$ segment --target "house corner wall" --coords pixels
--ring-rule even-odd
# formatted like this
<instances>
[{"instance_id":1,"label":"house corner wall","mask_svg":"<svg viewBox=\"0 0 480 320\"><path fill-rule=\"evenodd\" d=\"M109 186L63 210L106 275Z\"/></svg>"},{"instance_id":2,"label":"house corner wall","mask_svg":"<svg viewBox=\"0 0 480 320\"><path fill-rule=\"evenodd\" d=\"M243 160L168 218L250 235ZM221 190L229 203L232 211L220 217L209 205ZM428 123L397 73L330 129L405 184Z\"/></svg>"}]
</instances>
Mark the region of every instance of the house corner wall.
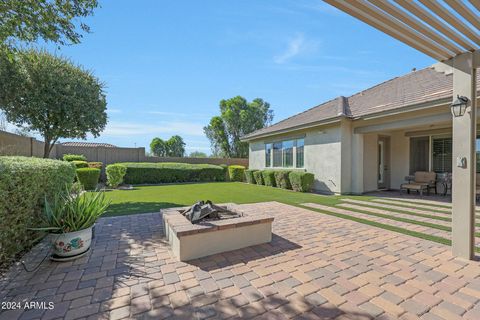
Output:
<instances>
[{"instance_id":1,"label":"house corner wall","mask_svg":"<svg viewBox=\"0 0 480 320\"><path fill-rule=\"evenodd\" d=\"M342 119L340 129L341 138L340 159L341 163L340 176L340 193L345 194L350 194L353 192L352 185L352 156L353 152L352 147L353 147L352 134L352 124L351 120L346 119Z\"/></svg>"}]
</instances>

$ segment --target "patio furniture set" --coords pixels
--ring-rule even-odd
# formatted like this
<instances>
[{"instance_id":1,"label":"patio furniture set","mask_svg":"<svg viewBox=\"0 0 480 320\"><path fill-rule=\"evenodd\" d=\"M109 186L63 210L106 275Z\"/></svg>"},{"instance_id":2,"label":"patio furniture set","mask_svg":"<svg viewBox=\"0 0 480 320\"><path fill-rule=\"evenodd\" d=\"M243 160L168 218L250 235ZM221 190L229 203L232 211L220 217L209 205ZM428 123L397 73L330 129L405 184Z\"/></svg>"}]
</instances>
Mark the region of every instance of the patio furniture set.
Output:
<instances>
[{"instance_id":1,"label":"patio furniture set","mask_svg":"<svg viewBox=\"0 0 480 320\"><path fill-rule=\"evenodd\" d=\"M411 190L417 191L422 197L424 192L426 192L428 196L430 194L430 190L434 190L435 194L438 194L438 187L441 185L442 195L445 196L452 191L452 173L440 173L421 171L417 171L414 175L405 177L406 183L401 184L400 191L405 191L409 194ZM476 175L476 196L478 201L480 194L480 175L478 172Z\"/></svg>"}]
</instances>

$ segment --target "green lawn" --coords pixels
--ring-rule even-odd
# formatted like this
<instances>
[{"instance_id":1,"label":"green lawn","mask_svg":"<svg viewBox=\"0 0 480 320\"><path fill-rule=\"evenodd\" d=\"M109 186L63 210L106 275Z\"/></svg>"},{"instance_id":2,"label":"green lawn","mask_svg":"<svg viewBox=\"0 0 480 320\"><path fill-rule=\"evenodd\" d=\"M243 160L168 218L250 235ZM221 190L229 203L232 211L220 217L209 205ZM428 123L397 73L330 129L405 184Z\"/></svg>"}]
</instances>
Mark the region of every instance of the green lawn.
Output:
<instances>
[{"instance_id":1,"label":"green lawn","mask_svg":"<svg viewBox=\"0 0 480 320\"><path fill-rule=\"evenodd\" d=\"M391 224L380 223L370 220L367 216L379 217L394 221L399 221L416 225L421 225L440 230L450 231L450 227L423 222L414 219L415 216L426 217L420 214L409 213L408 206L403 210L393 210L391 211L411 215L412 219L368 212L363 210L350 210L367 215L361 218L328 210L317 209L303 206L300 204L311 202L331 206L335 206L340 203L342 198L349 198L370 201L376 197L369 196L349 196L321 195L309 193L302 193L270 187L234 182L220 182L216 183L194 183L148 186L137 186L132 190L118 190L106 192L107 199L111 200L111 204L105 216L113 216L152 212L157 212L163 208L188 206L200 200L211 200L217 203L250 203L270 201L276 201L300 207L323 214L354 221L376 227L412 236L444 244L450 245L450 240L430 234L414 231L410 229L398 227ZM478 247L476 252L480 251Z\"/></svg>"},{"instance_id":2,"label":"green lawn","mask_svg":"<svg viewBox=\"0 0 480 320\"><path fill-rule=\"evenodd\" d=\"M306 193L301 193L275 188L242 183L230 182L221 182L217 183L203 183L179 184L152 186L139 186L132 190L119 190L107 192L106 195L112 202L106 215L108 216L152 212L156 212L163 208L183 206L189 206L199 200L211 200L217 203L224 203L231 202L239 204L244 203L250 203L270 201L277 201L288 204L297 205L301 203L310 202L319 203L327 205L334 205L340 202L340 196L328 196ZM362 199L368 199L368 197L362 197Z\"/></svg>"}]
</instances>

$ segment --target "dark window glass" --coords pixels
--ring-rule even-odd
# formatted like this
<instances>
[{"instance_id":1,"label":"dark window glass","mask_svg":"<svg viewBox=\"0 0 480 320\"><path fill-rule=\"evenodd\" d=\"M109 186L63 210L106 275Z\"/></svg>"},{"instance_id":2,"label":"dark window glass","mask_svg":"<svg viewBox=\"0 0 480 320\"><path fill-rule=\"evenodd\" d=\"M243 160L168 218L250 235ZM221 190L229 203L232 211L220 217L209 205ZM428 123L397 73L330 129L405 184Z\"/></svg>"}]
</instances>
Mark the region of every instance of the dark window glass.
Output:
<instances>
[{"instance_id":1,"label":"dark window glass","mask_svg":"<svg viewBox=\"0 0 480 320\"><path fill-rule=\"evenodd\" d=\"M282 165L282 142L278 142L273 144L273 167L281 167Z\"/></svg>"},{"instance_id":2,"label":"dark window glass","mask_svg":"<svg viewBox=\"0 0 480 320\"><path fill-rule=\"evenodd\" d=\"M414 174L417 171L429 171L429 137L416 137L410 139L410 174Z\"/></svg>"},{"instance_id":3,"label":"dark window glass","mask_svg":"<svg viewBox=\"0 0 480 320\"><path fill-rule=\"evenodd\" d=\"M434 138L432 144L432 170L437 173L452 172L452 138Z\"/></svg>"},{"instance_id":4,"label":"dark window glass","mask_svg":"<svg viewBox=\"0 0 480 320\"><path fill-rule=\"evenodd\" d=\"M271 167L271 163L272 149L272 144L265 144L265 167Z\"/></svg>"},{"instance_id":5,"label":"dark window glass","mask_svg":"<svg viewBox=\"0 0 480 320\"><path fill-rule=\"evenodd\" d=\"M293 165L293 151L294 141L292 140L288 140L290 141L284 141L283 144L283 167L292 167Z\"/></svg>"},{"instance_id":6,"label":"dark window glass","mask_svg":"<svg viewBox=\"0 0 480 320\"><path fill-rule=\"evenodd\" d=\"M304 139L299 139L297 140L296 141L296 167L299 168L303 168L304 166Z\"/></svg>"}]
</instances>

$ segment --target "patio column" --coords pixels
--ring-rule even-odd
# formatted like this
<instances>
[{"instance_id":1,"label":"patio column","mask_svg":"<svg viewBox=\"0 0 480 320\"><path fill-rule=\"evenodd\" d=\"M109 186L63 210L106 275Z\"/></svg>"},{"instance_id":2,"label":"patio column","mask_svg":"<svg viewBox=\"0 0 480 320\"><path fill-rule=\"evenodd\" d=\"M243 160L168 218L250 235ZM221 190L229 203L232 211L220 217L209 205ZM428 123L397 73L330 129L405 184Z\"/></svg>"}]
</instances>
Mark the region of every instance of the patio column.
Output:
<instances>
[{"instance_id":1,"label":"patio column","mask_svg":"<svg viewBox=\"0 0 480 320\"><path fill-rule=\"evenodd\" d=\"M474 64L474 54L469 52L457 56L453 58L453 101L458 95L467 97L469 100L469 105L464 115L452 118L453 134L453 155L452 172L453 176L452 187L452 251L455 256L471 260L474 256L475 207L476 140L476 67ZM467 159L465 165L461 166L459 162L463 158Z\"/></svg>"}]
</instances>

